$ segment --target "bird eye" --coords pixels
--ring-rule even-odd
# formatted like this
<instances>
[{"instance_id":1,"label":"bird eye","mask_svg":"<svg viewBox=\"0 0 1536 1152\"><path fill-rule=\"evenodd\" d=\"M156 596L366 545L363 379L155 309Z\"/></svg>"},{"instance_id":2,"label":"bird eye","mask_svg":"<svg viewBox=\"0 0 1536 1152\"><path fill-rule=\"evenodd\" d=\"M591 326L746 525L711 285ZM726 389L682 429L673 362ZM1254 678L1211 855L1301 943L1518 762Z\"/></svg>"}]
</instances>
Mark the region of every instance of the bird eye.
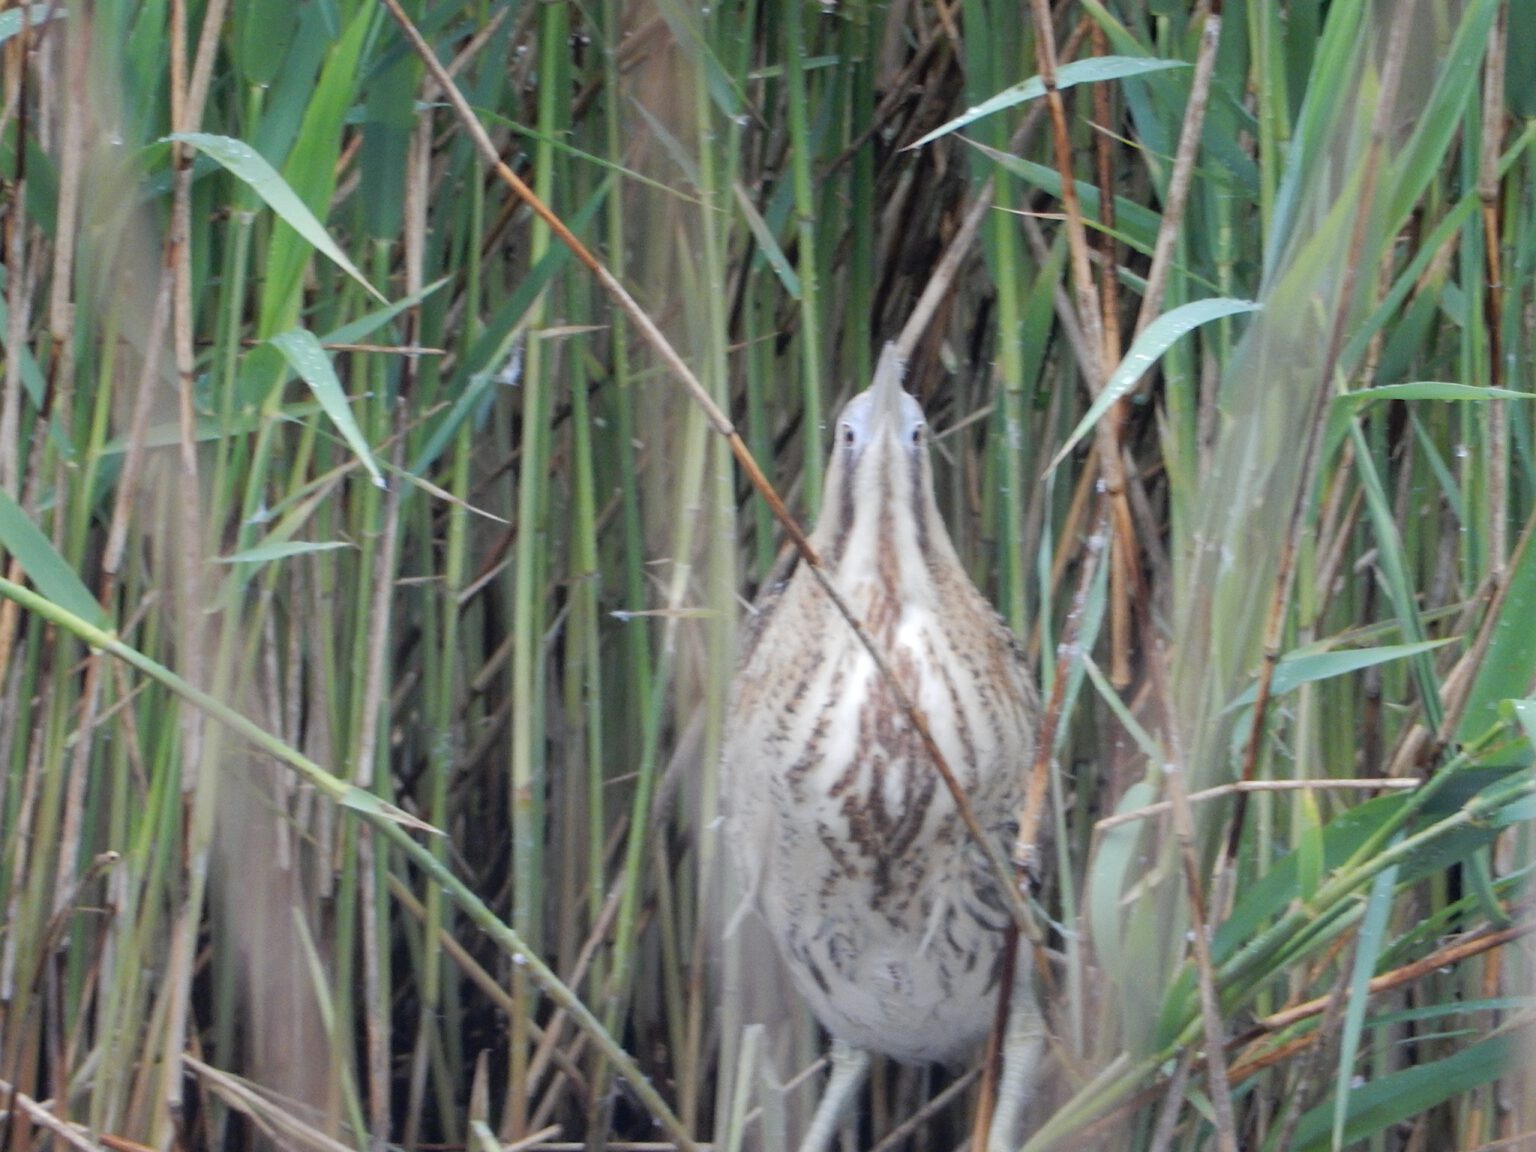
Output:
<instances>
[{"instance_id":1,"label":"bird eye","mask_svg":"<svg viewBox=\"0 0 1536 1152\"><path fill-rule=\"evenodd\" d=\"M926 424L920 422L913 427L910 437L910 442L913 447L920 447L923 443Z\"/></svg>"},{"instance_id":2,"label":"bird eye","mask_svg":"<svg viewBox=\"0 0 1536 1152\"><path fill-rule=\"evenodd\" d=\"M841 442L845 446L850 448L855 444L856 435L852 425L848 423L843 423L840 427Z\"/></svg>"}]
</instances>

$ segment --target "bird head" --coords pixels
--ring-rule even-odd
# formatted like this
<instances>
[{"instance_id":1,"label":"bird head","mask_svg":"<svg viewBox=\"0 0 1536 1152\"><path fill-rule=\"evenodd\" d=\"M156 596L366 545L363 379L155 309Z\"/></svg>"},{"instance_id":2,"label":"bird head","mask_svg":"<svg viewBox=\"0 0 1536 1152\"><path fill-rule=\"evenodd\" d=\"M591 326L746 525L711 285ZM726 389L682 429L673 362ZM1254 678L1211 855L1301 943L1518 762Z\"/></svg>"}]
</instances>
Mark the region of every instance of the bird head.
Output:
<instances>
[{"instance_id":1,"label":"bird head","mask_svg":"<svg viewBox=\"0 0 1536 1152\"><path fill-rule=\"evenodd\" d=\"M837 419L820 514L812 540L834 578L846 593L856 595L866 584L902 603L920 602L933 593L936 565L959 564L936 506L927 440L929 430L920 404L901 387L905 366L893 345L885 347L870 387L850 400Z\"/></svg>"}]
</instances>

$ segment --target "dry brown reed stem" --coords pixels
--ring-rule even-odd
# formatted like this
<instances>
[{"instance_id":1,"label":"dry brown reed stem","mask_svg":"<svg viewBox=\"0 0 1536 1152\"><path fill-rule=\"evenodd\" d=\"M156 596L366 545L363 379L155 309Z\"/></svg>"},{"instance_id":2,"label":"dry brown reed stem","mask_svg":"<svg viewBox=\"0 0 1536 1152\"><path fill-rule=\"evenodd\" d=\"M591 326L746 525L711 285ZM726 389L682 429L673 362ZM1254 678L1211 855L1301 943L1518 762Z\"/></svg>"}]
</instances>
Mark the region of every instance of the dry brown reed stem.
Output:
<instances>
[{"instance_id":1,"label":"dry brown reed stem","mask_svg":"<svg viewBox=\"0 0 1536 1152\"><path fill-rule=\"evenodd\" d=\"M73 20L65 30L63 61L65 98L59 144L58 175L59 186L52 261L48 322L51 350L55 357L52 369L50 415L66 441L71 439L75 388L74 307L72 299L74 258L84 158L84 116L87 99L87 27ZM55 519L54 546L63 548L64 509L72 486L67 483L68 462L61 457L55 490L60 512Z\"/></svg>"},{"instance_id":2,"label":"dry brown reed stem","mask_svg":"<svg viewBox=\"0 0 1536 1152\"><path fill-rule=\"evenodd\" d=\"M1266 622L1258 687L1241 776L1247 782L1256 776L1275 670L1279 661L1298 553L1314 486L1328 408L1327 399L1349 320L1381 164L1403 67L1413 5L1398 6L1391 25L1377 105L1374 109L1352 230L1318 379L1308 401L1298 482L1291 507ZM1238 794L1223 854L1218 858L1216 871L1219 905L1225 905L1228 885L1222 879L1229 875L1238 850L1246 815L1246 793Z\"/></svg>"},{"instance_id":3,"label":"dry brown reed stem","mask_svg":"<svg viewBox=\"0 0 1536 1152\"><path fill-rule=\"evenodd\" d=\"M1176 151L1141 307L1138 314L1135 335L1139 336L1158 315L1173 263L1176 241L1186 207L1205 117L1220 39L1222 20L1220 0L1215 0L1202 28L1189 99Z\"/></svg>"},{"instance_id":4,"label":"dry brown reed stem","mask_svg":"<svg viewBox=\"0 0 1536 1152\"><path fill-rule=\"evenodd\" d=\"M383 1L441 89L485 162L540 217L595 278L698 405L715 431L725 438L753 488L766 501L823 590L866 648L902 712L908 717L953 800L967 830L986 856L988 865L1009 904L1011 917L1028 933L1038 933L1026 903L1014 885L1006 859L978 823L969 800L939 748L925 716L892 673L888 661L830 580L805 533L761 470L734 425L634 298L561 220L501 158L464 97L397 0Z\"/></svg>"},{"instance_id":5,"label":"dry brown reed stem","mask_svg":"<svg viewBox=\"0 0 1536 1152\"><path fill-rule=\"evenodd\" d=\"M1536 932L1536 919L1528 919L1504 928L1483 927L1413 962L1371 979L1367 986L1367 995L1372 996L1401 987L1469 958L1492 950ZM1278 1032L1325 1010L1329 998L1325 996L1309 1000L1257 1019L1254 1026L1255 1031L1269 1033Z\"/></svg>"},{"instance_id":6,"label":"dry brown reed stem","mask_svg":"<svg viewBox=\"0 0 1536 1152\"><path fill-rule=\"evenodd\" d=\"M1062 96L1056 82L1058 56L1052 19L1047 0L1031 0L1037 64L1050 117L1057 168L1061 178L1061 198L1071 264L1076 318L1085 339L1077 351L1090 393L1096 396L1106 383L1108 359L1101 299L1093 277L1087 236L1071 161L1071 140ZM1136 556L1134 526L1125 489L1126 471L1113 424L1101 420L1094 431L1101 448L1100 461L1106 489L1112 501L1114 536L1126 557Z\"/></svg>"},{"instance_id":7,"label":"dry brown reed stem","mask_svg":"<svg viewBox=\"0 0 1536 1152\"><path fill-rule=\"evenodd\" d=\"M63 110L60 140L58 207L50 282L48 326L53 360L50 366L48 417L66 441L70 439L75 401L74 308L71 295L84 154L83 118L86 106L87 30L73 21L64 31L64 86L69 95ZM83 828L89 760L95 746L88 736L94 729L100 704L103 656L94 650L87 654L79 723L80 738L75 742L59 843L54 912L67 906L66 894L74 884ZM62 554L65 550L65 531L70 518L69 498L75 487L68 479L74 464L60 452L56 465L54 492L53 544ZM6 655L0 652L0 669L6 668ZM111 600L103 600L103 609L110 608Z\"/></svg>"},{"instance_id":8,"label":"dry brown reed stem","mask_svg":"<svg viewBox=\"0 0 1536 1152\"><path fill-rule=\"evenodd\" d=\"M5 266L8 271L8 315L7 347L13 349L25 347L29 298L26 270L26 213L13 210L5 215ZM24 20L19 35L12 37L4 46L5 72L15 94L7 103L15 102L19 121L17 139L25 139L27 100L26 68L31 32L29 22ZM0 396L0 444L19 445L21 403L21 356L11 355L6 358L3 392ZM16 499L20 498L20 452L8 451L0 455L0 490ZM25 148L16 148L10 198L13 206L25 205L26 193Z\"/></svg>"},{"instance_id":9,"label":"dry brown reed stem","mask_svg":"<svg viewBox=\"0 0 1536 1152\"><path fill-rule=\"evenodd\" d=\"M5 266L8 270L8 320L5 346L13 350L25 347L30 295L25 258L26 214L18 209L6 213L4 236ZM0 129L7 127L13 111L19 121L16 139L25 140L27 103L26 68L32 34L31 21L23 19L19 34L10 38L3 46L4 73L7 91L4 110L0 117ZM22 383L20 355L8 355L0 385L0 444L15 445L19 443ZM9 601L0 606L0 672L8 667L20 617L20 607ZM0 491L21 502L21 475L20 452L8 451L0 454ZM14 174L10 187L10 203L17 208L26 204L26 148L15 149ZM6 566L6 577L20 582L23 572L13 556Z\"/></svg>"},{"instance_id":10,"label":"dry brown reed stem","mask_svg":"<svg viewBox=\"0 0 1536 1152\"><path fill-rule=\"evenodd\" d=\"M1167 779L1187 887L1201 1007L1209 1052L1209 1086L1219 1147L1225 1152L1236 1152L1236 1130L1223 1052L1224 1029L1206 933L1207 918L1198 862L1193 845L1193 822L1184 792L1183 772L1187 770L1171 698L1165 687L1157 648L1149 648L1149 664L1163 704L1170 758L1177 768ZM1051 118L1072 269L1078 316L1092 359L1082 367L1096 394L1103 386L1106 349L1100 306L1087 255L1087 243L1072 170L1072 155L1063 101L1055 83L1054 27L1046 0L1030 0L1035 22L1035 54ZM1126 493L1126 470L1115 423L1102 420L1095 431L1121 564L1129 565L1135 557L1135 530ZM1020 826L1020 846L1027 830L1037 827L1044 790L1044 776L1038 753ZM1145 633L1152 638L1149 621Z\"/></svg>"},{"instance_id":11,"label":"dry brown reed stem","mask_svg":"<svg viewBox=\"0 0 1536 1152\"><path fill-rule=\"evenodd\" d=\"M372 1152L383 1152L389 1133L389 1038L390 1016L384 997L379 958L383 952L378 921L377 872L374 863L376 844L372 826L363 823L357 830L362 918L363 999L366 1019L365 1063L369 1100L369 1136ZM374 788L374 768L385 687L388 679L388 659L401 496L400 484L389 486L373 576L373 600L370 611L359 735L353 761L355 783L368 791ZM402 439L397 439L395 450L397 467L402 459Z\"/></svg>"},{"instance_id":12,"label":"dry brown reed stem","mask_svg":"<svg viewBox=\"0 0 1536 1152\"><path fill-rule=\"evenodd\" d=\"M1010 928L1006 931L1000 966L993 1024L986 1043L981 1069L981 1078L970 1146L975 1149L988 1149L992 1122L997 1102L997 1092L1016 971L1019 937L1018 930Z\"/></svg>"},{"instance_id":13,"label":"dry brown reed stem","mask_svg":"<svg viewBox=\"0 0 1536 1152\"><path fill-rule=\"evenodd\" d=\"M1113 351L1107 346L1101 298L1092 275L1089 248L1071 162L1071 143L1063 99L1056 82L1058 56L1048 0L1031 0L1037 64L1051 121L1057 166L1061 179L1061 198L1071 261L1076 317L1085 338L1077 351L1090 394L1096 396L1106 384ZM1124 422L1114 418L1099 421L1093 432L1100 449L1100 465L1112 512L1113 535L1119 555L1112 554L1111 564L1118 565L1118 576L1112 583L1111 638L1120 637L1111 659L1112 674L1129 684L1129 583L1126 578L1139 555L1126 484L1127 471L1119 443Z\"/></svg>"},{"instance_id":14,"label":"dry brown reed stem","mask_svg":"<svg viewBox=\"0 0 1536 1152\"><path fill-rule=\"evenodd\" d=\"M1052 17L1047 0L1030 0L1038 72L1052 126L1052 135L1058 170L1062 179L1061 196L1067 233L1078 319L1083 328L1090 357L1083 369L1095 392L1103 386L1103 332L1099 297L1093 278L1085 227L1074 181L1071 159L1071 142L1063 98L1057 84L1057 54Z\"/></svg>"}]
</instances>

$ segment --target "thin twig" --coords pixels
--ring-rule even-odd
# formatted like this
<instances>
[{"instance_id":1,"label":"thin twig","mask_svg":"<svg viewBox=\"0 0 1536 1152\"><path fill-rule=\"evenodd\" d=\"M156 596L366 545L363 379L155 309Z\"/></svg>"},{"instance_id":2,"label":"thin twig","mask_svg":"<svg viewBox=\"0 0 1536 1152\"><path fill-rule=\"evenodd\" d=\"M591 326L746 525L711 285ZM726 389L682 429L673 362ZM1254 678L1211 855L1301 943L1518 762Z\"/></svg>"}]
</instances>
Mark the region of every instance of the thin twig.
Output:
<instances>
[{"instance_id":1,"label":"thin twig","mask_svg":"<svg viewBox=\"0 0 1536 1152\"><path fill-rule=\"evenodd\" d=\"M924 1124L950 1104L954 1099L969 1087L979 1073L974 1069L959 1078L930 1100L909 1118L886 1134L884 1138L872 1148L870 1152L889 1152L898 1147Z\"/></svg>"},{"instance_id":2,"label":"thin twig","mask_svg":"<svg viewBox=\"0 0 1536 1152\"><path fill-rule=\"evenodd\" d=\"M1038 73L1044 89L1046 105L1050 116L1058 170L1062 178L1061 192L1079 321L1082 325L1091 359L1083 365L1085 375L1097 390L1103 383L1103 337L1099 296L1093 279L1085 226L1072 172L1070 138L1062 95L1056 84L1057 56L1053 23L1047 0L1029 0L1035 29L1035 45Z\"/></svg>"},{"instance_id":3,"label":"thin twig","mask_svg":"<svg viewBox=\"0 0 1536 1152\"><path fill-rule=\"evenodd\" d=\"M1304 790L1411 790L1420 786L1420 781L1412 779L1360 778L1355 779L1287 780L1270 780L1239 782L1214 787L1186 795L1187 802L1194 804L1246 792L1270 792ZM1172 801L1159 801L1140 808L1101 819L1094 824L1094 832L1102 832L1125 824L1168 813L1172 808Z\"/></svg>"},{"instance_id":4,"label":"thin twig","mask_svg":"<svg viewBox=\"0 0 1536 1152\"><path fill-rule=\"evenodd\" d=\"M66 1124L53 1114L46 1105L37 1101L8 1082L0 1080L0 1096L12 1103L35 1124L47 1130L72 1147L89 1152L103 1152L103 1145L85 1129L75 1124Z\"/></svg>"}]
</instances>

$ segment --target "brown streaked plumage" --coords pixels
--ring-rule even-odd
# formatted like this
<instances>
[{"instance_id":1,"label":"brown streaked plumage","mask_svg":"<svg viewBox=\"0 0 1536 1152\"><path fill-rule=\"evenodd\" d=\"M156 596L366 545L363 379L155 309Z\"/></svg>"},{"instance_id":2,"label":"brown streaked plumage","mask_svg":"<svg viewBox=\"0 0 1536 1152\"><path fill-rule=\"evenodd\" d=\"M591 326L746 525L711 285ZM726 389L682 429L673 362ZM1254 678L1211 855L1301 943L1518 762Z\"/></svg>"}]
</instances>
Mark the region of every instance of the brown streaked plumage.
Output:
<instances>
[{"instance_id":1,"label":"brown streaked plumage","mask_svg":"<svg viewBox=\"0 0 1536 1152\"><path fill-rule=\"evenodd\" d=\"M802 1146L803 1152L827 1148L874 1051L908 1061L970 1062L981 1054L995 1008L1008 910L933 763L870 656L803 564L755 627L737 671L723 760L732 842L750 903L764 919L801 994L833 1037L833 1077ZM922 409L901 387L902 363L888 347L871 387L848 403L838 420L820 517L811 538L835 586L864 624L894 673L921 709L982 826L1009 847L1034 739L1037 702L1013 637L966 575L936 507ZM1034 1074L1043 1030L1026 965L1018 965L992 1148L1011 1147Z\"/></svg>"}]
</instances>

